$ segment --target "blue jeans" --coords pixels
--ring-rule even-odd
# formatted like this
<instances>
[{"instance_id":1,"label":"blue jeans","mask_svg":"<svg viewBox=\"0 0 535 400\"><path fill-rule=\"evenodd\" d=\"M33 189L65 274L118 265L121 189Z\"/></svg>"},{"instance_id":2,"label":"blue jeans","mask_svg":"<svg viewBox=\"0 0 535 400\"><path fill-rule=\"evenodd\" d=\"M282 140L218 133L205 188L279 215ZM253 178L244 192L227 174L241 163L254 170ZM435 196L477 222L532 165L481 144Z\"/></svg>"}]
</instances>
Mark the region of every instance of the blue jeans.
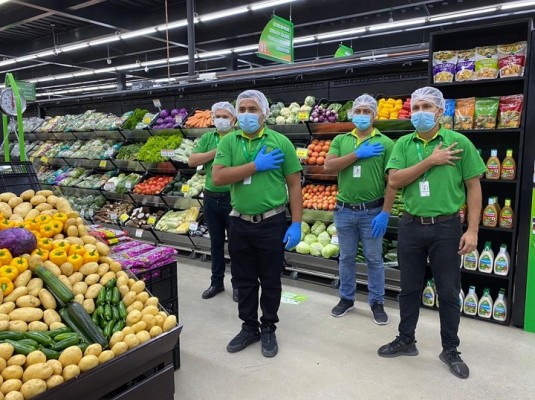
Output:
<instances>
[{"instance_id":1,"label":"blue jeans","mask_svg":"<svg viewBox=\"0 0 535 400\"><path fill-rule=\"evenodd\" d=\"M372 219L382 211L381 207L360 211L356 211L336 205L334 216L334 220L337 232L340 250L339 263L340 284L339 289L340 297L343 299L354 301L356 292L356 258L359 240L363 240L362 241L368 272L369 305L375 302L384 303L384 286L385 278L382 251L383 236L375 238L372 235Z\"/></svg>"}]
</instances>

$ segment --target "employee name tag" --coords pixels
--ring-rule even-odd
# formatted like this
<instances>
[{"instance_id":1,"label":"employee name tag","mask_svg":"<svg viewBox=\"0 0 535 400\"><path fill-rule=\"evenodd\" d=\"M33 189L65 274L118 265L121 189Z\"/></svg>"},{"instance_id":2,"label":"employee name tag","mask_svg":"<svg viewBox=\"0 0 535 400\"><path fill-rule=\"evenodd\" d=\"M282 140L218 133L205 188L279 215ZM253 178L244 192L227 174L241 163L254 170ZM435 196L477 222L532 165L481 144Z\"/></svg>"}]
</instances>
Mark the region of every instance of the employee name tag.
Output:
<instances>
[{"instance_id":1,"label":"employee name tag","mask_svg":"<svg viewBox=\"0 0 535 400\"><path fill-rule=\"evenodd\" d=\"M360 165L357 165L353 166L353 177L356 178L360 178L361 176L361 167Z\"/></svg>"},{"instance_id":2,"label":"employee name tag","mask_svg":"<svg viewBox=\"0 0 535 400\"><path fill-rule=\"evenodd\" d=\"M423 197L429 197L430 195L430 191L429 182L427 181L421 181L419 182L420 196Z\"/></svg>"},{"instance_id":3,"label":"employee name tag","mask_svg":"<svg viewBox=\"0 0 535 400\"><path fill-rule=\"evenodd\" d=\"M246 185L250 185L252 180L252 177L247 177L249 178L245 178L243 181L243 184Z\"/></svg>"}]
</instances>

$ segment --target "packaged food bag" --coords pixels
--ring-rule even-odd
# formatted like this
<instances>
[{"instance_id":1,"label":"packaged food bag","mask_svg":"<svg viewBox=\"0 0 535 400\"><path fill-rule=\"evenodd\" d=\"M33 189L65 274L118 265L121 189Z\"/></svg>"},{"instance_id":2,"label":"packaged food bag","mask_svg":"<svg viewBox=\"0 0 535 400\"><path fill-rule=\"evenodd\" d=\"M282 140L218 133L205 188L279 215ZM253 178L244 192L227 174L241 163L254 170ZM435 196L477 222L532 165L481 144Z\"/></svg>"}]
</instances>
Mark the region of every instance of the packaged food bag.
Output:
<instances>
[{"instance_id":1,"label":"packaged food bag","mask_svg":"<svg viewBox=\"0 0 535 400\"><path fill-rule=\"evenodd\" d=\"M476 100L474 96L470 98L456 99L455 103L455 107L454 130L473 130L474 119L475 105Z\"/></svg>"},{"instance_id":2,"label":"packaged food bag","mask_svg":"<svg viewBox=\"0 0 535 400\"><path fill-rule=\"evenodd\" d=\"M457 52L457 60L455 78L456 81L468 81L475 80L475 67L476 53L476 49L470 49L468 50L461 50Z\"/></svg>"},{"instance_id":3,"label":"packaged food bag","mask_svg":"<svg viewBox=\"0 0 535 400\"><path fill-rule=\"evenodd\" d=\"M506 129L517 128L520 126L523 101L523 95L521 94L516 95L504 96L500 97L499 105L498 120L498 129Z\"/></svg>"},{"instance_id":4,"label":"packaged food bag","mask_svg":"<svg viewBox=\"0 0 535 400\"><path fill-rule=\"evenodd\" d=\"M519 77L524 75L524 69L526 60L527 48L527 42L524 41L516 43L503 45L498 45L497 49L499 62L498 60L500 78L515 77Z\"/></svg>"},{"instance_id":5,"label":"packaged food bag","mask_svg":"<svg viewBox=\"0 0 535 400\"><path fill-rule=\"evenodd\" d=\"M455 74L455 70L457 62L457 53L454 51L438 51L433 53L433 77L434 83L439 83L452 82Z\"/></svg>"},{"instance_id":6,"label":"packaged food bag","mask_svg":"<svg viewBox=\"0 0 535 400\"><path fill-rule=\"evenodd\" d=\"M455 99L445 99L445 109L440 121L441 124L447 129L453 129L454 124L453 121L454 121L455 109L456 104L455 103Z\"/></svg>"},{"instance_id":7,"label":"packaged food bag","mask_svg":"<svg viewBox=\"0 0 535 400\"><path fill-rule=\"evenodd\" d=\"M481 129L496 129L496 124L497 116L499 105L499 97L489 97L485 98L476 98L475 109L474 129L478 130Z\"/></svg>"},{"instance_id":8,"label":"packaged food bag","mask_svg":"<svg viewBox=\"0 0 535 400\"><path fill-rule=\"evenodd\" d=\"M476 47L475 66L476 80L494 79L498 79L498 55L497 46L486 46L482 47Z\"/></svg>"}]
</instances>

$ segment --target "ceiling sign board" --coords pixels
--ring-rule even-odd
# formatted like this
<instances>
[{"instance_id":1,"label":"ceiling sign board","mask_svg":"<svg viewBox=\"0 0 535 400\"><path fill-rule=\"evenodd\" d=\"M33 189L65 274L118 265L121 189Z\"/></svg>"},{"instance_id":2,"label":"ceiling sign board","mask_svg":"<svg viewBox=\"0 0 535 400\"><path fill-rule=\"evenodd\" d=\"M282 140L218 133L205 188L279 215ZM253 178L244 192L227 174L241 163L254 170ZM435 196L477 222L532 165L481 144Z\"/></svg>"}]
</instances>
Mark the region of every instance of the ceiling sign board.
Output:
<instances>
[{"instance_id":1,"label":"ceiling sign board","mask_svg":"<svg viewBox=\"0 0 535 400\"><path fill-rule=\"evenodd\" d=\"M35 83L23 81L16 81L17 86L21 95L28 101L35 101L36 99L36 87Z\"/></svg>"},{"instance_id":2,"label":"ceiling sign board","mask_svg":"<svg viewBox=\"0 0 535 400\"><path fill-rule=\"evenodd\" d=\"M258 46L257 56L273 61L290 64L294 61L293 41L294 33L294 24L290 21L284 19L280 17L273 15L272 18L265 27L262 32Z\"/></svg>"},{"instance_id":3,"label":"ceiling sign board","mask_svg":"<svg viewBox=\"0 0 535 400\"><path fill-rule=\"evenodd\" d=\"M351 56L354 54L353 49L349 47L342 44L340 44L334 56L334 58L337 58Z\"/></svg>"}]
</instances>

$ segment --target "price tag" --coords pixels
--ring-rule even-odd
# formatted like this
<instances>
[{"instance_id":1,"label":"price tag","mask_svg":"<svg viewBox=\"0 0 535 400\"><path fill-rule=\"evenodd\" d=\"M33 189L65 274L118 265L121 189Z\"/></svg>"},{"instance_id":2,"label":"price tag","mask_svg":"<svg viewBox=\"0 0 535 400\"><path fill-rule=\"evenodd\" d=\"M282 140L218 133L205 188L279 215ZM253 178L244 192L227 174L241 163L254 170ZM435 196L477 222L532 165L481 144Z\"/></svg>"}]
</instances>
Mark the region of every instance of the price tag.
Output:
<instances>
[{"instance_id":1,"label":"price tag","mask_svg":"<svg viewBox=\"0 0 535 400\"><path fill-rule=\"evenodd\" d=\"M337 235L333 235L331 238L331 244L338 245L339 243L338 237Z\"/></svg>"},{"instance_id":2,"label":"price tag","mask_svg":"<svg viewBox=\"0 0 535 400\"><path fill-rule=\"evenodd\" d=\"M156 222L156 217L154 216L149 216L147 220L147 224L152 225L154 225Z\"/></svg>"},{"instance_id":3,"label":"price tag","mask_svg":"<svg viewBox=\"0 0 535 400\"><path fill-rule=\"evenodd\" d=\"M117 214L115 212L113 212L109 214L110 219L115 222L115 220L116 222L118 217Z\"/></svg>"},{"instance_id":4,"label":"price tag","mask_svg":"<svg viewBox=\"0 0 535 400\"><path fill-rule=\"evenodd\" d=\"M47 164L48 162L48 158L46 156L42 156L40 159L42 163Z\"/></svg>"},{"instance_id":5,"label":"price tag","mask_svg":"<svg viewBox=\"0 0 535 400\"><path fill-rule=\"evenodd\" d=\"M129 190L132 189L132 181L127 181L125 184L125 188Z\"/></svg>"},{"instance_id":6,"label":"price tag","mask_svg":"<svg viewBox=\"0 0 535 400\"><path fill-rule=\"evenodd\" d=\"M88 213L90 217L93 217L94 215L94 209L90 208Z\"/></svg>"},{"instance_id":7,"label":"price tag","mask_svg":"<svg viewBox=\"0 0 535 400\"><path fill-rule=\"evenodd\" d=\"M191 222L189 228L190 231L197 231L198 227L198 222Z\"/></svg>"},{"instance_id":8,"label":"price tag","mask_svg":"<svg viewBox=\"0 0 535 400\"><path fill-rule=\"evenodd\" d=\"M159 108L157 109L161 108L161 101L158 99L153 99L153 101L154 107Z\"/></svg>"},{"instance_id":9,"label":"price tag","mask_svg":"<svg viewBox=\"0 0 535 400\"><path fill-rule=\"evenodd\" d=\"M111 192L115 191L115 184L111 182L107 182L104 186L103 189L106 191L111 191Z\"/></svg>"},{"instance_id":10,"label":"price tag","mask_svg":"<svg viewBox=\"0 0 535 400\"><path fill-rule=\"evenodd\" d=\"M125 213L123 213L120 217L120 219L123 223L127 221L129 218L129 216Z\"/></svg>"},{"instance_id":11,"label":"price tag","mask_svg":"<svg viewBox=\"0 0 535 400\"><path fill-rule=\"evenodd\" d=\"M177 115L173 118L175 119L175 124L180 124L178 125L182 124L183 120L183 119L181 115Z\"/></svg>"},{"instance_id":12,"label":"price tag","mask_svg":"<svg viewBox=\"0 0 535 400\"><path fill-rule=\"evenodd\" d=\"M85 218L86 213L85 210L86 209L82 209L80 213L81 217L84 218Z\"/></svg>"},{"instance_id":13,"label":"price tag","mask_svg":"<svg viewBox=\"0 0 535 400\"><path fill-rule=\"evenodd\" d=\"M143 231L144 233L143 229L136 229L135 233L135 237L137 238L141 238L143 235Z\"/></svg>"},{"instance_id":14,"label":"price tag","mask_svg":"<svg viewBox=\"0 0 535 400\"><path fill-rule=\"evenodd\" d=\"M308 111L299 111L297 116L299 121L308 121L310 116L310 112Z\"/></svg>"},{"instance_id":15,"label":"price tag","mask_svg":"<svg viewBox=\"0 0 535 400\"><path fill-rule=\"evenodd\" d=\"M181 192L184 193L188 193L190 190L190 186L186 184L182 184L181 188Z\"/></svg>"},{"instance_id":16,"label":"price tag","mask_svg":"<svg viewBox=\"0 0 535 400\"><path fill-rule=\"evenodd\" d=\"M107 166L107 161L105 160L101 160L99 164L99 167L102 168L106 168Z\"/></svg>"},{"instance_id":17,"label":"price tag","mask_svg":"<svg viewBox=\"0 0 535 400\"><path fill-rule=\"evenodd\" d=\"M204 165L199 165L196 169L196 171L202 171L204 167Z\"/></svg>"},{"instance_id":18,"label":"price tag","mask_svg":"<svg viewBox=\"0 0 535 400\"><path fill-rule=\"evenodd\" d=\"M308 149L304 148L296 148L296 153L298 158L301 159L306 159L308 156Z\"/></svg>"}]
</instances>

